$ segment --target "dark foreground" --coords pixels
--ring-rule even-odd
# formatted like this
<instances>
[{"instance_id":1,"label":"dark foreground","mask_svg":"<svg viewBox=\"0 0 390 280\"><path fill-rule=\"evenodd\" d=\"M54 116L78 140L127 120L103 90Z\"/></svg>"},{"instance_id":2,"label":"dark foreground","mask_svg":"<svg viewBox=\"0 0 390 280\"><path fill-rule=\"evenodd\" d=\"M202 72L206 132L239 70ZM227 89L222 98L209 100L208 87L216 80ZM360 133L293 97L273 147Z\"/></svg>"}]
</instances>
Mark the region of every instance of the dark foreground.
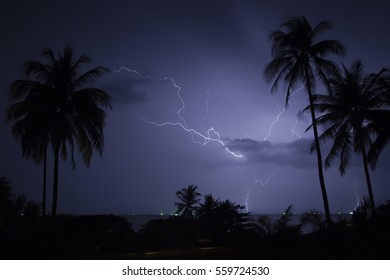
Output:
<instances>
[{"instance_id":1,"label":"dark foreground","mask_svg":"<svg viewBox=\"0 0 390 280\"><path fill-rule=\"evenodd\" d=\"M7 259L390 259L390 216L388 212L384 212L369 218L358 216L351 222L339 221L329 228L321 227L309 234L301 234L300 225L291 226L286 224L268 224L269 228L260 225L255 221L246 220L237 224L227 224L226 221L221 222L202 220L186 220L178 217L166 220L152 220L137 233L133 232L131 225L124 217L112 216L59 216L54 219L45 220L40 217L22 217L0 224L0 259Z\"/></svg>"}]
</instances>

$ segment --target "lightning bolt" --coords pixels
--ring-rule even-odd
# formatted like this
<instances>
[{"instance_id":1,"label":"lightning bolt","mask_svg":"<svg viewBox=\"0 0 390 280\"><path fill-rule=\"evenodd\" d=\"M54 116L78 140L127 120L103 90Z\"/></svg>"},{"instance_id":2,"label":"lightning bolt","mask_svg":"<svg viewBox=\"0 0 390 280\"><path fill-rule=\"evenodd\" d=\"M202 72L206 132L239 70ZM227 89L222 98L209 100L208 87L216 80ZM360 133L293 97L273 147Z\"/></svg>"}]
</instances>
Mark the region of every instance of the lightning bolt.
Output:
<instances>
[{"instance_id":1,"label":"lightning bolt","mask_svg":"<svg viewBox=\"0 0 390 280\"><path fill-rule=\"evenodd\" d=\"M263 138L264 141L267 141L269 137L270 137L272 133L272 129L274 125L278 122L281 116L285 113L287 106L284 106L282 110L281 107L278 102L271 98L271 102L273 102L276 106L278 110L280 110L276 117L271 123L268 129L268 133L266 137ZM296 119L296 122L292 130L292 135L290 139L290 143L292 141L293 135L296 135L300 140L301 138L301 137L297 132L296 134L295 129L297 125L298 119ZM294 96L300 92L304 87L306 83L303 83L303 85L295 91L294 92L290 94L290 102ZM292 106L294 103L290 105Z\"/></svg>"},{"instance_id":2,"label":"lightning bolt","mask_svg":"<svg viewBox=\"0 0 390 280\"><path fill-rule=\"evenodd\" d=\"M279 112L271 123L268 129L268 133L263 139L263 141L267 141L271 136L274 125L279 121L281 117L285 112L288 106L284 106L283 109L281 107L279 103L272 98L271 97L271 102L275 104ZM254 172L255 184L259 183L263 186L266 186L271 178L279 171L283 168L277 168L271 173L265 181L263 179L259 179L256 177L255 170ZM300 139L302 138L295 130L298 123L298 117L295 121L294 125L291 130L291 134L290 141L291 143L294 137L294 136ZM249 189L246 196L245 204L247 212L249 212L249 204L250 196L254 187L253 186L249 188ZM290 96L290 102L294 100L293 99L304 87L306 83L303 83L301 87L294 91ZM289 105L292 106L296 103L295 102L291 102L293 103Z\"/></svg>"},{"instance_id":3,"label":"lightning bolt","mask_svg":"<svg viewBox=\"0 0 390 280\"><path fill-rule=\"evenodd\" d=\"M264 181L262 179L258 179L256 176L255 171L254 173L255 181L254 181L256 184L260 182L260 183L262 186L266 186L269 181L276 173L282 169L282 167L281 167L279 168L278 168L271 173L268 178Z\"/></svg>"},{"instance_id":4,"label":"lightning bolt","mask_svg":"<svg viewBox=\"0 0 390 280\"><path fill-rule=\"evenodd\" d=\"M300 139L302 138L295 130L298 123L298 117L295 121L295 123L291 131L290 143L291 141L292 143L294 136L295 136L299 138Z\"/></svg>"},{"instance_id":5,"label":"lightning bolt","mask_svg":"<svg viewBox=\"0 0 390 280\"><path fill-rule=\"evenodd\" d=\"M233 152L228 148L226 143L222 139L218 131L213 127L208 128L205 132L201 132L195 129L188 126L185 119L182 114L186 107L183 99L180 93L182 89L175 81L173 78L169 77L158 78L158 79L148 76L143 76L139 71L125 67L121 67L117 70L114 70L114 72L127 71L127 72L136 74L140 79L146 79L158 82L169 81L173 86L176 90L176 94L181 104L180 108L176 112L179 122L170 122L168 121L160 123L159 122L151 121L141 117L142 120L149 124L154 125L158 127L170 126L179 127L185 131L191 134L192 141L197 144L204 146L211 142L217 143L221 145L228 153L237 158L241 158L244 156L242 154ZM208 108L209 94L210 93L206 92L207 96L206 103L206 113L203 119L202 126L205 123L208 115ZM199 139L203 139L203 141L199 141L195 139L195 135Z\"/></svg>"},{"instance_id":6,"label":"lightning bolt","mask_svg":"<svg viewBox=\"0 0 390 280\"><path fill-rule=\"evenodd\" d=\"M356 199L356 205L354 209L355 210L360 206L361 202L359 197L357 193L358 185L357 181L355 184L354 195Z\"/></svg>"},{"instance_id":7,"label":"lightning bolt","mask_svg":"<svg viewBox=\"0 0 390 280\"><path fill-rule=\"evenodd\" d=\"M257 178L256 174L255 173L255 169L254 172L254 182L255 184L259 183L263 186L266 186L270 180L276 173L282 169L284 169L281 167L276 169L268 176L268 178L264 181L263 179ZM249 204L250 196L253 190L254 186L252 186L248 191L246 196L245 205L246 211L249 212Z\"/></svg>"},{"instance_id":8,"label":"lightning bolt","mask_svg":"<svg viewBox=\"0 0 390 280\"><path fill-rule=\"evenodd\" d=\"M286 107L284 107L277 115L275 119L276 120L273 120L269 127L267 136L262 139L265 141L269 140L268 139L271 135L273 126L278 122L280 117L282 116L286 109ZM270 100L272 101L280 108L279 104L277 102L272 99Z\"/></svg>"}]
</instances>

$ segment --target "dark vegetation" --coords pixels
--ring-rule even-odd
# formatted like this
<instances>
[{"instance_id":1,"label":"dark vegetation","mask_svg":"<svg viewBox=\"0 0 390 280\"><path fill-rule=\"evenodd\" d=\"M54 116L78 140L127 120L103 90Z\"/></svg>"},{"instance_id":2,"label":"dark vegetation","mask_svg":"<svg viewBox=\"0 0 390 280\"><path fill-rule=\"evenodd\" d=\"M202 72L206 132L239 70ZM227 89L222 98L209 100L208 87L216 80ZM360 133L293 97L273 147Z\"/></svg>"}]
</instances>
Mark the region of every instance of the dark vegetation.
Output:
<instances>
[{"instance_id":1,"label":"dark vegetation","mask_svg":"<svg viewBox=\"0 0 390 280\"><path fill-rule=\"evenodd\" d=\"M150 258L311 259L390 259L390 203L376 207L369 168L374 169L383 150L390 138L390 69L384 68L375 73L364 73L362 61L356 60L349 69L344 64L340 66L328 58L344 54L344 46L337 40L318 40L319 35L332 28L332 22L323 21L312 27L304 17L297 17L287 21L269 35L272 45L271 60L265 67L264 76L267 81L273 83L273 91L281 81L286 88L286 108L296 86L304 86L308 95L308 105L305 110L310 111L312 123L308 129L313 129L314 139L311 151L316 153L320 187L324 205L324 217L316 210L311 210L301 216L300 223L292 223L292 205L277 220L263 215L256 219L244 211L244 207L227 200L221 201L208 194L202 198L195 185L177 191L177 215L165 220L151 220L136 234L132 229L126 218L114 216L79 216L57 215L57 197L59 185L59 162L69 157L74 168L75 148L88 167L94 151L102 155L104 143L105 110L110 108L110 96L102 90L93 87L93 83L109 69L100 66L82 73L79 66L91 61L85 54L75 59L73 47L68 46L57 56L50 50L43 50L42 55L45 62L27 61L24 66L25 78L12 83L10 89L13 102L8 109L7 120L13 122L12 132L16 140L21 142L23 158L30 158L43 165L42 204L37 204L27 200L25 196L13 197L9 181L4 177L0 177L0 257L11 259ZM351 218L332 221L325 184L323 166L330 167L335 159L340 160L339 169L342 175L346 172L352 152L361 155L369 196L355 211ZM49 217L46 208L46 176L48 151L53 153L54 163L52 208ZM328 141L334 142L323 163L320 145ZM319 94L318 83L326 89L326 94ZM307 234L303 230L305 226L310 226L313 230ZM323 128L322 135L317 127Z\"/></svg>"},{"instance_id":2,"label":"dark vegetation","mask_svg":"<svg viewBox=\"0 0 390 280\"><path fill-rule=\"evenodd\" d=\"M182 189L182 193L193 190L198 194L193 197L197 202L189 203L191 216L172 216L167 219L159 219L151 220L143 226L139 232L134 232L130 224L125 217L109 215L85 216L57 215L54 220L40 215L39 205L28 201L23 196L13 197L9 183L3 177L0 189L2 210L0 220L0 259L175 259L179 258L190 259L388 259L390 255L390 202L377 208L377 214L373 216L368 199L359 207L348 220L341 218L330 227L325 227L326 222L322 214L313 209L301 215L299 223L292 223L292 206L288 207L282 215L276 219L266 216L255 217L243 211L243 207L228 200L222 201L216 200L210 195L205 195L201 204L201 195L196 192L196 186Z\"/></svg>"}]
</instances>

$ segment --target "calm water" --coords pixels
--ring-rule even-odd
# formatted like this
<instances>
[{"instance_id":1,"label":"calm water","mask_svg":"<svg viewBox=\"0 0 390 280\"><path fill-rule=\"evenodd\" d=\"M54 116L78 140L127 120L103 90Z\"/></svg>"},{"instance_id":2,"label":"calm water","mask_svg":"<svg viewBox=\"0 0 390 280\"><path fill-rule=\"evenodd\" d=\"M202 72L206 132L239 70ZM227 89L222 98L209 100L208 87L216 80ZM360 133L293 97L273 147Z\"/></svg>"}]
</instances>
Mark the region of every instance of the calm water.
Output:
<instances>
[{"instance_id":1,"label":"calm water","mask_svg":"<svg viewBox=\"0 0 390 280\"><path fill-rule=\"evenodd\" d=\"M137 232L141 229L141 227L149 221L155 219L167 219L172 216L168 215L127 215L125 216L132 225L132 229ZM350 214L332 214L332 219L335 223L336 222L341 218L346 219L348 222L351 216ZM290 223L291 225L295 225L299 223L300 218L301 214L294 214ZM279 214L270 214L268 216L275 220L279 219L282 216ZM312 230L310 225L307 226L303 228L302 229L303 233L307 233L311 231ZM256 220L256 218L262 215L256 214L254 214L250 216L252 216L254 220Z\"/></svg>"}]
</instances>

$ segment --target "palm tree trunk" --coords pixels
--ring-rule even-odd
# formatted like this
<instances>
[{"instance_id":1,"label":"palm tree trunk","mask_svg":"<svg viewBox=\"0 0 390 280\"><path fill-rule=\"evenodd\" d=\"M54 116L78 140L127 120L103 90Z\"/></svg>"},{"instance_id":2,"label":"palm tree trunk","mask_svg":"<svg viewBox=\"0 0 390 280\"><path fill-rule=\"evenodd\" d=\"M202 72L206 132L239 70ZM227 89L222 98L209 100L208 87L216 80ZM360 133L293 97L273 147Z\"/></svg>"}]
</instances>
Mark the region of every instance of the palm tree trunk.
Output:
<instances>
[{"instance_id":1,"label":"palm tree trunk","mask_svg":"<svg viewBox=\"0 0 390 280\"><path fill-rule=\"evenodd\" d=\"M52 211L52 215L53 219L56 215L57 209L58 185L58 179L59 161L59 145L57 144L54 150L54 167L53 186L53 192Z\"/></svg>"},{"instance_id":2,"label":"palm tree trunk","mask_svg":"<svg viewBox=\"0 0 390 280\"><path fill-rule=\"evenodd\" d=\"M42 203L42 217L45 217L46 215L46 190L47 184L46 186L47 168L47 148L45 148L44 154L43 171L43 186Z\"/></svg>"},{"instance_id":3,"label":"palm tree trunk","mask_svg":"<svg viewBox=\"0 0 390 280\"><path fill-rule=\"evenodd\" d=\"M306 82L307 90L309 97L310 109L312 121L312 124L314 135L315 144L317 157L317 163L320 185L322 194L325 213L326 222L329 227L332 223L328 199L325 184L324 176L323 172L322 157L320 147L318 132L316 121L312 92L312 88L309 79L308 70L306 66L305 68Z\"/></svg>"},{"instance_id":4,"label":"palm tree trunk","mask_svg":"<svg viewBox=\"0 0 390 280\"><path fill-rule=\"evenodd\" d=\"M376 210L372 188L370 176L369 172L368 165L367 157L364 145L362 145L362 152L364 168L366 179L367 186L369 195L370 202L372 210L372 214L375 215L376 215Z\"/></svg>"}]
</instances>

